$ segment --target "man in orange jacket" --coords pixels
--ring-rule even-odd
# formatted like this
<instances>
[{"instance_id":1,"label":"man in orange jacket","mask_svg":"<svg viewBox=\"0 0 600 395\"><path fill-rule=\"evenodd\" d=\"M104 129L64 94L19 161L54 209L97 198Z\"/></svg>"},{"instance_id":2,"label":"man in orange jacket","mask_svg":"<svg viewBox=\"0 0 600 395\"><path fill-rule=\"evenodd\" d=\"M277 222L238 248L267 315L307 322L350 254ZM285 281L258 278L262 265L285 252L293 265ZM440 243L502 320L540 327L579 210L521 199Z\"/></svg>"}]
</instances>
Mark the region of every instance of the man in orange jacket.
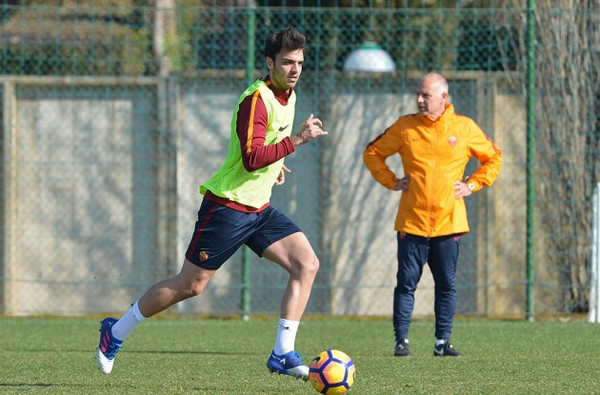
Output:
<instances>
[{"instance_id":1,"label":"man in orange jacket","mask_svg":"<svg viewBox=\"0 0 600 395\"><path fill-rule=\"evenodd\" d=\"M424 76L418 85L417 98L418 113L401 117L382 134L368 144L363 154L364 163L376 180L388 189L402 192L395 223L398 243L398 262L397 283L394 293L393 321L396 341L394 356L411 356L408 337L414 304L414 293L422 274L423 266L428 262L435 284L435 356L461 356L450 342L456 303L455 276L461 236L469 231L464 198L486 186L490 186L498 176L502 161L502 151L483 132L473 120L455 113L453 105L448 102L448 84L444 77L434 72ZM404 176L400 178L386 165L385 158L398 153L403 162ZM477 158L481 165L470 178L463 178L466 165L471 157Z\"/></svg>"}]
</instances>

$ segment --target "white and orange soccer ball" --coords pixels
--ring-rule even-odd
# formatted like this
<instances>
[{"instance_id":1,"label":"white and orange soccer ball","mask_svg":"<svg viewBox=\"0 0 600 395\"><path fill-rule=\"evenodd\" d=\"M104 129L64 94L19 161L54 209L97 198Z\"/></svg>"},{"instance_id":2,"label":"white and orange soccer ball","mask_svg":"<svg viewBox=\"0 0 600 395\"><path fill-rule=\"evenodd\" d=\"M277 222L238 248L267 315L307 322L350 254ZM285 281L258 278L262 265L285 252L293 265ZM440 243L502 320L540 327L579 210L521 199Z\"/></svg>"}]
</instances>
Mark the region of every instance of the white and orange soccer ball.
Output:
<instances>
[{"instance_id":1,"label":"white and orange soccer ball","mask_svg":"<svg viewBox=\"0 0 600 395\"><path fill-rule=\"evenodd\" d=\"M326 395L341 394L347 392L354 383L356 376L356 368L353 361L348 355L341 351L332 349L321 352L318 356L311 361L309 368L309 382L316 391Z\"/></svg>"}]
</instances>

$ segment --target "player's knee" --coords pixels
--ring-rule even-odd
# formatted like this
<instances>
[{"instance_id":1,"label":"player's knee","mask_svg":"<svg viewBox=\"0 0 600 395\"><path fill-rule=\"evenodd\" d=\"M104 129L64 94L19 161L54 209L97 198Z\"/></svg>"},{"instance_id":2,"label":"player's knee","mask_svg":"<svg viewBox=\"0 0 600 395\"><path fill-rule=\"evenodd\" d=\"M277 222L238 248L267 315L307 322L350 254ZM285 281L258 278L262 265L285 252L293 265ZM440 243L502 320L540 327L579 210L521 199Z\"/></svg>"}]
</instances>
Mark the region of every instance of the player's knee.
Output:
<instances>
[{"instance_id":1,"label":"player's knee","mask_svg":"<svg viewBox=\"0 0 600 395\"><path fill-rule=\"evenodd\" d=\"M293 258L290 263L291 263L292 273L303 276L315 277L320 265L317 257L313 254L308 254L306 255L298 256Z\"/></svg>"},{"instance_id":2,"label":"player's knee","mask_svg":"<svg viewBox=\"0 0 600 395\"><path fill-rule=\"evenodd\" d=\"M303 266L303 270L314 276L318 271L320 266L320 262L317 256L316 255L312 255L305 260L304 259Z\"/></svg>"},{"instance_id":3,"label":"player's knee","mask_svg":"<svg viewBox=\"0 0 600 395\"><path fill-rule=\"evenodd\" d=\"M189 284L184 290L185 294L185 298L189 298L197 296L203 293L205 287L205 283L200 281L194 281Z\"/></svg>"}]
</instances>

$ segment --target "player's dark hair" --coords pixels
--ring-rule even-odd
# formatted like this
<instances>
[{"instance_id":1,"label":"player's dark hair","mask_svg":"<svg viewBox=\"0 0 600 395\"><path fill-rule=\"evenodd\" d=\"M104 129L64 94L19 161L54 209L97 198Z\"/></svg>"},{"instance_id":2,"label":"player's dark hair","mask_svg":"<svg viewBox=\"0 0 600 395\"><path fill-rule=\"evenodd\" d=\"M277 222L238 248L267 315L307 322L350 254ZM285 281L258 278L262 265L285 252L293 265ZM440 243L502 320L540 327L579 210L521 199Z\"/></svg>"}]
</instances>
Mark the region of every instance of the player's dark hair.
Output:
<instances>
[{"instance_id":1,"label":"player's dark hair","mask_svg":"<svg viewBox=\"0 0 600 395\"><path fill-rule=\"evenodd\" d=\"M283 50L285 51L289 51L301 49L306 53L306 40L304 35L300 31L293 27L290 27L271 34L266 39L264 53L265 57L269 57L273 60L275 60L276 55Z\"/></svg>"}]
</instances>

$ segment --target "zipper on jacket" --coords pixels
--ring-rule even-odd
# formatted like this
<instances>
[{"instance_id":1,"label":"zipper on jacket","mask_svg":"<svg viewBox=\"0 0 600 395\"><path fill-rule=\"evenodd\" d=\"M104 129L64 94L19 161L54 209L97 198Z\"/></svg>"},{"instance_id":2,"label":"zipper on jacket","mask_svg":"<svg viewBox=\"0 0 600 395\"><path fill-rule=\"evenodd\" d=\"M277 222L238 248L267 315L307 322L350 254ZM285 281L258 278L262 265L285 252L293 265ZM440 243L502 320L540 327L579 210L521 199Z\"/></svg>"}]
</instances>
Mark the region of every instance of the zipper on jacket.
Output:
<instances>
[{"instance_id":1,"label":"zipper on jacket","mask_svg":"<svg viewBox=\"0 0 600 395\"><path fill-rule=\"evenodd\" d=\"M427 237L429 238L432 233L432 225L433 213L432 215L433 207L433 200L435 184L436 176L437 165L436 161L437 155L437 145L438 135L437 127L434 127L433 144L433 149L431 171L431 175L429 192L428 201L428 228Z\"/></svg>"}]
</instances>

